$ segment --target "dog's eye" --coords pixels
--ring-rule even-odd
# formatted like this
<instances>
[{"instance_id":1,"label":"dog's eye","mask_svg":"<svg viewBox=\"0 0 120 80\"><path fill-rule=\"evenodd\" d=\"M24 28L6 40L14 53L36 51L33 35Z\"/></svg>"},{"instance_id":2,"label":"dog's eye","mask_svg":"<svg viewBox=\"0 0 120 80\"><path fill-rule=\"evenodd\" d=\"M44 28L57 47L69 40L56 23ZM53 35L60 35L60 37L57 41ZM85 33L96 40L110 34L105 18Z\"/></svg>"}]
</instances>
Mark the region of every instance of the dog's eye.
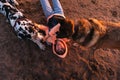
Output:
<instances>
[{"instance_id":1,"label":"dog's eye","mask_svg":"<svg viewBox=\"0 0 120 80\"><path fill-rule=\"evenodd\" d=\"M39 30L39 34L40 33L45 36L46 35L45 31L41 30Z\"/></svg>"},{"instance_id":2,"label":"dog's eye","mask_svg":"<svg viewBox=\"0 0 120 80\"><path fill-rule=\"evenodd\" d=\"M31 27L30 26L28 31L31 33L34 33L34 29Z\"/></svg>"}]
</instances>

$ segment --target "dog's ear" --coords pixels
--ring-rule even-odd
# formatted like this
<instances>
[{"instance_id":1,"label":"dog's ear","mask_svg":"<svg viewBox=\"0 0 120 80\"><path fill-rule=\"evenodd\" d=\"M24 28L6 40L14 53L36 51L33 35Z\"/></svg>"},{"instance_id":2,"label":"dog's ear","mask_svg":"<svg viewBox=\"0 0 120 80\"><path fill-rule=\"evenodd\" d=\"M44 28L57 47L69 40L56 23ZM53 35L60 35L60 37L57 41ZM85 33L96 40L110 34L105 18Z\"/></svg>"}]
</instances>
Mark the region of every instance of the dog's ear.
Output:
<instances>
[{"instance_id":1,"label":"dog's ear","mask_svg":"<svg viewBox=\"0 0 120 80\"><path fill-rule=\"evenodd\" d=\"M76 19L75 21L74 34L72 36L73 41L74 40L78 40L79 39L83 36L85 36L90 33L91 25L89 21L87 19L83 18L81 19Z\"/></svg>"},{"instance_id":2,"label":"dog's ear","mask_svg":"<svg viewBox=\"0 0 120 80\"><path fill-rule=\"evenodd\" d=\"M91 23L86 19L80 19L80 21L79 19L77 23L78 25L79 27L80 25L79 30L85 34L88 34L89 33L91 28L92 28Z\"/></svg>"}]
</instances>

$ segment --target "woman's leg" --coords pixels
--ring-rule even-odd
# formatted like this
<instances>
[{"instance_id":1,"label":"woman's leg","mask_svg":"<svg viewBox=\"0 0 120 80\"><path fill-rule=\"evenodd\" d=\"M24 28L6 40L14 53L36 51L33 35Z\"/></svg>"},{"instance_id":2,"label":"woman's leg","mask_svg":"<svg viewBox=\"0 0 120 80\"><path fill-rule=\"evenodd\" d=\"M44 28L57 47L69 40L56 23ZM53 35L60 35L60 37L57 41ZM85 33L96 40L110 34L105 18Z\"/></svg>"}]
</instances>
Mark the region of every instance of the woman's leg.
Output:
<instances>
[{"instance_id":1,"label":"woman's leg","mask_svg":"<svg viewBox=\"0 0 120 80\"><path fill-rule=\"evenodd\" d=\"M63 9L59 0L52 0L54 12L55 13L59 14L64 15Z\"/></svg>"},{"instance_id":2,"label":"woman's leg","mask_svg":"<svg viewBox=\"0 0 120 80\"><path fill-rule=\"evenodd\" d=\"M46 17L47 18L54 13L54 12L48 0L40 0L40 2L42 6L44 13Z\"/></svg>"}]
</instances>

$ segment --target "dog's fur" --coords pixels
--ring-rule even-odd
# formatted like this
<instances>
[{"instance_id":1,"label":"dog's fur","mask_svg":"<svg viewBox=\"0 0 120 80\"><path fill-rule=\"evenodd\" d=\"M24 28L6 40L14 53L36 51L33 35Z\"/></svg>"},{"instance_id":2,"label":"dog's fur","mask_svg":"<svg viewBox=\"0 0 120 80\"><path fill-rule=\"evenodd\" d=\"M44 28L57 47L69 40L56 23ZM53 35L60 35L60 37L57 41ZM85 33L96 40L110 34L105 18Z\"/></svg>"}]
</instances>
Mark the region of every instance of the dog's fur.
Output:
<instances>
[{"instance_id":1,"label":"dog's fur","mask_svg":"<svg viewBox=\"0 0 120 80\"><path fill-rule=\"evenodd\" d=\"M75 32L72 37L73 39L74 40L82 45L86 47L90 47L94 46L108 48L119 48L120 50L119 42L120 44L120 23L111 22L103 21L92 18L88 19L80 19L76 21L75 26Z\"/></svg>"},{"instance_id":2,"label":"dog's fur","mask_svg":"<svg viewBox=\"0 0 120 80\"><path fill-rule=\"evenodd\" d=\"M9 1L4 0L0 0L0 13L1 13L6 16L11 25L14 29L18 37L22 39L29 39L36 43L40 48L40 49L44 50L45 49L45 45L42 43L45 38L45 37L48 33L47 34L48 30L48 27L44 26L45 25L40 25L36 23L34 23L30 20L25 17L22 12L20 12L17 8L13 6L9 3L7 2Z\"/></svg>"},{"instance_id":3,"label":"dog's fur","mask_svg":"<svg viewBox=\"0 0 120 80\"><path fill-rule=\"evenodd\" d=\"M84 46L89 47L93 46L99 39L100 38L105 35L106 31L106 26L102 25L98 20L92 18L90 19L80 19L76 22L75 27L75 32L72 37L73 39L74 40L78 42Z\"/></svg>"}]
</instances>

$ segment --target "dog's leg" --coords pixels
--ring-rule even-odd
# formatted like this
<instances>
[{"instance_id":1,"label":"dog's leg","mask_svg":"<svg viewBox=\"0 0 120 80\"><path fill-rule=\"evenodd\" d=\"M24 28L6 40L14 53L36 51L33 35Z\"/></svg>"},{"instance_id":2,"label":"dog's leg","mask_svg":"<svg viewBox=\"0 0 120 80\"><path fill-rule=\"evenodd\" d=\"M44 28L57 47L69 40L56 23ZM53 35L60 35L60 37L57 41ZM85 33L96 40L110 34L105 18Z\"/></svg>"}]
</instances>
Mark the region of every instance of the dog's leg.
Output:
<instances>
[{"instance_id":1,"label":"dog's leg","mask_svg":"<svg viewBox=\"0 0 120 80\"><path fill-rule=\"evenodd\" d=\"M90 18L91 21L95 24L96 24L94 27L95 29L99 31L99 33L103 35L104 34L106 33L106 25L105 27L103 23L102 25L102 22L96 19L92 18Z\"/></svg>"},{"instance_id":2,"label":"dog's leg","mask_svg":"<svg viewBox=\"0 0 120 80\"><path fill-rule=\"evenodd\" d=\"M90 34L90 30L87 30L87 33L83 36L80 38L79 42L82 43L84 42L88 34Z\"/></svg>"},{"instance_id":3,"label":"dog's leg","mask_svg":"<svg viewBox=\"0 0 120 80\"><path fill-rule=\"evenodd\" d=\"M100 35L98 31L95 31L91 41L85 46L89 48L90 47L91 47L96 44L96 43L100 37Z\"/></svg>"},{"instance_id":4,"label":"dog's leg","mask_svg":"<svg viewBox=\"0 0 120 80\"><path fill-rule=\"evenodd\" d=\"M81 43L85 41L86 36L82 37L81 37L79 41Z\"/></svg>"},{"instance_id":5,"label":"dog's leg","mask_svg":"<svg viewBox=\"0 0 120 80\"><path fill-rule=\"evenodd\" d=\"M83 43L85 40L87 36L87 35L83 36L82 36L79 41L81 43Z\"/></svg>"}]
</instances>

